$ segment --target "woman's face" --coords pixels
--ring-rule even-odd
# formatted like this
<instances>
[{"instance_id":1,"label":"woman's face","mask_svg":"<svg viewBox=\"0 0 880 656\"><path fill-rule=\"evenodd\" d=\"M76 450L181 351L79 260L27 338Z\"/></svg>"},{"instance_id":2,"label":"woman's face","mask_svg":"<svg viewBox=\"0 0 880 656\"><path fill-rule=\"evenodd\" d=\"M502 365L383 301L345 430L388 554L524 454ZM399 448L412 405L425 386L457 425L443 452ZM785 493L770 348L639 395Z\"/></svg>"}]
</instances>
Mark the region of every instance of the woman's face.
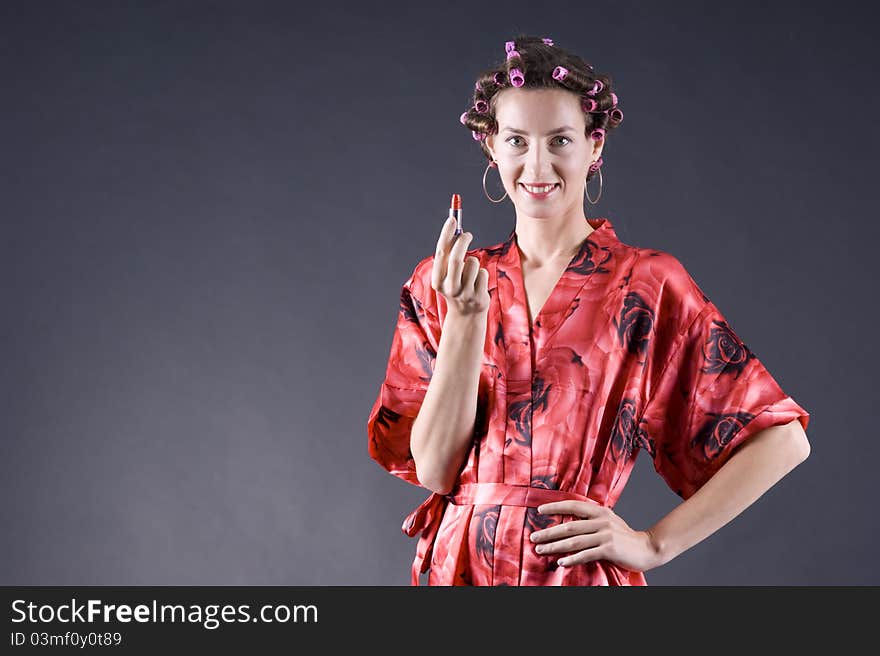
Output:
<instances>
[{"instance_id":1,"label":"woman's face","mask_svg":"<svg viewBox=\"0 0 880 656\"><path fill-rule=\"evenodd\" d=\"M525 89L507 88L493 98L498 133L487 136L486 144L495 159L505 188L520 214L544 218L573 211L583 212L584 189L590 164L600 156L605 140L595 140L585 135L586 118L576 93L560 89ZM547 197L536 197L527 191L524 184L545 184L555 184L554 190Z\"/></svg>"}]
</instances>

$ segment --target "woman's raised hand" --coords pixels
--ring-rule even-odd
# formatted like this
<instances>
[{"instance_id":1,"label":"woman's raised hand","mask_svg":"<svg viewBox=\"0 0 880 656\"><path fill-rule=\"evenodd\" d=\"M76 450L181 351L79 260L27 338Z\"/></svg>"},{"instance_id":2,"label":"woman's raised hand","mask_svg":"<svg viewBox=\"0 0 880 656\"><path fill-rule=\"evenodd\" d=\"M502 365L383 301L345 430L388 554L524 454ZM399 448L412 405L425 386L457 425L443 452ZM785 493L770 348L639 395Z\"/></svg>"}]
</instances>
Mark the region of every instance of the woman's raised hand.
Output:
<instances>
[{"instance_id":1,"label":"woman's raised hand","mask_svg":"<svg viewBox=\"0 0 880 656\"><path fill-rule=\"evenodd\" d=\"M479 259L473 256L465 257L467 247L474 237L470 232L464 232L455 237L455 220L450 216L442 227L438 241L432 269L432 288L445 297L449 311L463 316L468 315L488 314L490 299L488 291L488 271L480 267Z\"/></svg>"}]
</instances>

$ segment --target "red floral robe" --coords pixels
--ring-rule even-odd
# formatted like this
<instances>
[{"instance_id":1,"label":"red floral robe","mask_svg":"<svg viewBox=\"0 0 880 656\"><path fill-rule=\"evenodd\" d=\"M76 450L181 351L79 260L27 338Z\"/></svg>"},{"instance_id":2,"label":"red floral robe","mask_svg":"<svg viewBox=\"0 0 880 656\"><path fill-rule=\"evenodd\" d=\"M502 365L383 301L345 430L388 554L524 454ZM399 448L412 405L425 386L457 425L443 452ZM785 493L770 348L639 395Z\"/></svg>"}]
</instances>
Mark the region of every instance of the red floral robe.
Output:
<instances>
[{"instance_id":1,"label":"red floral robe","mask_svg":"<svg viewBox=\"0 0 880 656\"><path fill-rule=\"evenodd\" d=\"M471 449L453 490L447 495L432 494L404 520L403 529L410 537L420 533L411 575L413 586L429 567L428 585L647 585L643 572L631 571L604 560L560 568L554 564L564 553L539 555L529 537L532 531L579 518L571 515L543 515L535 508L552 500L577 499L613 507L627 481L639 450L647 451L657 472L680 497L687 499L720 468L737 446L762 429L798 419L806 430L810 415L786 394L673 255L620 242L608 218L587 219L593 228L530 326L515 230L499 245L469 250L489 272L490 305ZM410 430L430 382L447 307L445 298L431 288L433 254L419 262L401 290L400 306L385 377L368 419L369 455L391 474L420 486L409 446Z\"/></svg>"}]
</instances>

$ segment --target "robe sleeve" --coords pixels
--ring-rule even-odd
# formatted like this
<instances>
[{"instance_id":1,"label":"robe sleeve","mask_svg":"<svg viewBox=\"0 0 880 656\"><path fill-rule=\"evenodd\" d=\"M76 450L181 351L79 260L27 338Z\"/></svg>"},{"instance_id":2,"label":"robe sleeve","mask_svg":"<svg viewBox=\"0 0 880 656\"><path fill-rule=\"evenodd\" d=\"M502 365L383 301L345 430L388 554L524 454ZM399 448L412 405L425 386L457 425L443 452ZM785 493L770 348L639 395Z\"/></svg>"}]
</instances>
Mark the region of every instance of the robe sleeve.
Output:
<instances>
[{"instance_id":1,"label":"robe sleeve","mask_svg":"<svg viewBox=\"0 0 880 656\"><path fill-rule=\"evenodd\" d=\"M401 288L399 306L385 376L371 410L367 424L369 456L389 472L412 484L423 487L416 475L415 465L410 448L410 436L413 423L420 409L434 370L440 334L440 324L434 303L436 295L429 282L433 256L419 263L413 273Z\"/></svg>"},{"instance_id":2,"label":"robe sleeve","mask_svg":"<svg viewBox=\"0 0 880 656\"><path fill-rule=\"evenodd\" d=\"M806 431L810 414L783 390L754 352L745 345L719 310L691 279L682 287L695 293L681 305L694 307L696 314L677 335L663 359L663 368L654 384L637 426L639 444L651 455L655 469L674 492L684 499L689 498L727 461L738 446L763 429L797 419Z\"/></svg>"}]
</instances>

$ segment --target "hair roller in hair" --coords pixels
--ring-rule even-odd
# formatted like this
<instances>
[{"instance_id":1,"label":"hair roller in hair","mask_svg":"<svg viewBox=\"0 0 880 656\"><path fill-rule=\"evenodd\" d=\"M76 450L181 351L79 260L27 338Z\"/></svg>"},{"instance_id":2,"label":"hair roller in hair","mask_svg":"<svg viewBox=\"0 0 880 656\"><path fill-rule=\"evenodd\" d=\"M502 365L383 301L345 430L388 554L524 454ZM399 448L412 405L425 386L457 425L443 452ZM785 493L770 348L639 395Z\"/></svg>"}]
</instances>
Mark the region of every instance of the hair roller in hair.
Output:
<instances>
[{"instance_id":1,"label":"hair roller in hair","mask_svg":"<svg viewBox=\"0 0 880 656\"><path fill-rule=\"evenodd\" d=\"M562 66L558 66L553 69L552 77L557 80L560 81L564 80L569 71L568 69Z\"/></svg>"},{"instance_id":2,"label":"hair roller in hair","mask_svg":"<svg viewBox=\"0 0 880 656\"><path fill-rule=\"evenodd\" d=\"M510 80L513 86L518 87L522 87L524 83L524 77L522 71L518 68L512 68L509 74Z\"/></svg>"}]
</instances>

